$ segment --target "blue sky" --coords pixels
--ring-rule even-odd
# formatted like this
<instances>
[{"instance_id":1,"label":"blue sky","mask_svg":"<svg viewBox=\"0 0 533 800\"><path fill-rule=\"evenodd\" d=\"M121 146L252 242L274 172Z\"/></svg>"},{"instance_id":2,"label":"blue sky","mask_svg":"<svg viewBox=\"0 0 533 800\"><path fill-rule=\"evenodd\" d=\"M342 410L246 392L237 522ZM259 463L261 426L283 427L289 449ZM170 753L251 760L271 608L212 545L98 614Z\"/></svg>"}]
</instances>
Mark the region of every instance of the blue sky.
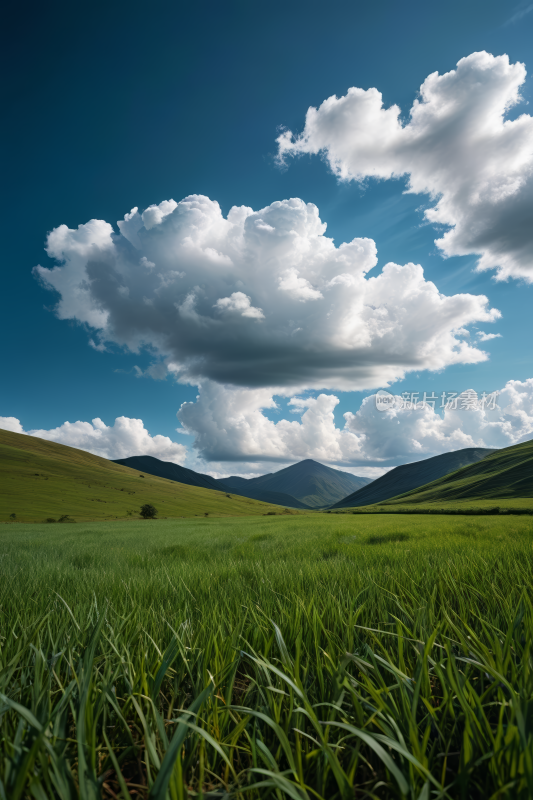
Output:
<instances>
[{"instance_id":1,"label":"blue sky","mask_svg":"<svg viewBox=\"0 0 533 800\"><path fill-rule=\"evenodd\" d=\"M11 5L2 51L9 80L4 91L4 228L6 235L3 257L4 305L1 317L4 363L0 415L18 418L25 430L52 429L65 423L100 418L109 426L119 416L142 419L149 432L189 444L193 438L176 436L176 411L183 402L195 399L198 388L173 381L136 377L135 365L145 370L154 359L149 352L132 353L114 344L101 353L87 345L91 333L76 321L59 320L52 311L58 296L44 290L31 273L34 265L53 266L43 249L47 233L63 223L72 229L94 218L114 224L136 205L140 210L171 198L178 202L190 194L203 194L219 202L224 215L236 204L258 209L294 196L316 205L336 246L360 236L375 239L378 255L377 274L386 262L422 264L426 277L445 294L484 294L503 317L488 329L502 336L483 345L491 357L484 363L450 366L439 372L417 371L391 387L390 391L492 391L512 380L525 381L533 376L530 342L532 286L521 280L495 282L493 270L475 274L476 254L445 259L435 245L435 227L423 223L422 210L430 204L426 195L403 195L407 179L340 183L320 158L303 155L281 170L275 160L279 125L299 133L303 129L306 111L332 95L343 96L351 86L380 89L385 107L397 103L406 119L422 81L431 73L452 71L459 59L481 50L533 65L533 6L488 0L446 3L273 2L267 5L249 2L179 4L167 2L76 5L60 3L30 9ZM344 412L356 412L370 388L360 392L336 392L335 423L342 426ZM511 112L510 118L529 112L533 86L529 76L521 90L524 101ZM264 410L267 420L293 419L286 398L277 410Z\"/></svg>"}]
</instances>

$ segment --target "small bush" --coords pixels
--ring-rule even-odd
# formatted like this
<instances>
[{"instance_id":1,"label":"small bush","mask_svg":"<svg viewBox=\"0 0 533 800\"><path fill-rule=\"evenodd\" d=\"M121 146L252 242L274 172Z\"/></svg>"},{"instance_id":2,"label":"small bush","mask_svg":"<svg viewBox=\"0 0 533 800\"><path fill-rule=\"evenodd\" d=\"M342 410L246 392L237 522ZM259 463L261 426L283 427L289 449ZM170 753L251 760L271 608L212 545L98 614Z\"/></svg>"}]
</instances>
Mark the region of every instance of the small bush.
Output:
<instances>
[{"instance_id":1,"label":"small bush","mask_svg":"<svg viewBox=\"0 0 533 800\"><path fill-rule=\"evenodd\" d=\"M59 517L58 522L61 523L73 523L76 521L67 514L65 514Z\"/></svg>"},{"instance_id":2,"label":"small bush","mask_svg":"<svg viewBox=\"0 0 533 800\"><path fill-rule=\"evenodd\" d=\"M46 520L47 523L56 523L57 520L55 518L49 517Z\"/></svg>"},{"instance_id":3,"label":"small bush","mask_svg":"<svg viewBox=\"0 0 533 800\"><path fill-rule=\"evenodd\" d=\"M142 506L140 510L140 514L143 519L155 519L158 513L157 509L152 504L148 503ZM139 476L142 477L144 476Z\"/></svg>"},{"instance_id":4,"label":"small bush","mask_svg":"<svg viewBox=\"0 0 533 800\"><path fill-rule=\"evenodd\" d=\"M10 519L14 520L16 519L16 515L17 514L13 513L11 514L10 515Z\"/></svg>"},{"instance_id":5,"label":"small bush","mask_svg":"<svg viewBox=\"0 0 533 800\"><path fill-rule=\"evenodd\" d=\"M232 496L230 494L226 494L226 497L230 499L232 499Z\"/></svg>"}]
</instances>

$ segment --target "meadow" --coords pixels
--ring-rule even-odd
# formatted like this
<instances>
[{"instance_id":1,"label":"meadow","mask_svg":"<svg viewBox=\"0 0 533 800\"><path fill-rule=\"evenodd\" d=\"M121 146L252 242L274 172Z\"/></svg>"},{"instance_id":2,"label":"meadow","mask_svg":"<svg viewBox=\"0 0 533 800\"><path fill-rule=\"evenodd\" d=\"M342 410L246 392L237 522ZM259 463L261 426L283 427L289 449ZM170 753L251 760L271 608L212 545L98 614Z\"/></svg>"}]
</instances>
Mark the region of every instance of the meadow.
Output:
<instances>
[{"instance_id":1,"label":"meadow","mask_svg":"<svg viewBox=\"0 0 533 800\"><path fill-rule=\"evenodd\" d=\"M533 520L529 517L311 514L238 518L97 522L56 525L15 523L0 525L1 600L0 727L3 755L0 765L1 799L143 798L181 800L188 797L305 799L390 798L531 798L533 794L533 610L531 594L533 562Z\"/></svg>"}]
</instances>

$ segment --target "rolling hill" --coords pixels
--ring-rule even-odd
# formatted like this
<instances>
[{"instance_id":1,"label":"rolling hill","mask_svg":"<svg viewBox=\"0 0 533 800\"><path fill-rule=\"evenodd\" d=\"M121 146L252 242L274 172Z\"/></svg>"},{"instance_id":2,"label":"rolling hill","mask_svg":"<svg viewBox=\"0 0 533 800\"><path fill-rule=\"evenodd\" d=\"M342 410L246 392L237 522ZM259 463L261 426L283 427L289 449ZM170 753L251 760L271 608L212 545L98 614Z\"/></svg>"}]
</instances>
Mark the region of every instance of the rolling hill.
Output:
<instances>
[{"instance_id":1,"label":"rolling hill","mask_svg":"<svg viewBox=\"0 0 533 800\"><path fill-rule=\"evenodd\" d=\"M414 490L461 468L477 462L493 453L500 452L491 449L479 448L468 448L457 451L447 453L417 462L396 467L367 486L349 495L330 507L339 508L365 506L383 502L398 495Z\"/></svg>"},{"instance_id":2,"label":"rolling hill","mask_svg":"<svg viewBox=\"0 0 533 800\"><path fill-rule=\"evenodd\" d=\"M0 479L2 490L0 497L0 522L9 522L15 514L16 520L30 522L68 515L78 520L138 517L140 506L146 503L154 503L161 517L224 516L248 516L283 510L275 506L240 496L227 497L225 492L204 487L187 485L140 472L80 450L26 435L0 430Z\"/></svg>"},{"instance_id":3,"label":"rolling hill","mask_svg":"<svg viewBox=\"0 0 533 800\"><path fill-rule=\"evenodd\" d=\"M401 495L388 500L383 505L389 507L397 505L460 503L466 501L509 501L525 498L533 498L533 440L496 451L479 461Z\"/></svg>"},{"instance_id":4,"label":"rolling hill","mask_svg":"<svg viewBox=\"0 0 533 800\"><path fill-rule=\"evenodd\" d=\"M310 459L302 461L273 473L250 479L233 476L221 479L219 483L231 487L233 491L255 489L263 491L285 492L310 507L317 508L327 506L340 500L347 495L372 482L369 478L360 477L328 467Z\"/></svg>"},{"instance_id":5,"label":"rolling hill","mask_svg":"<svg viewBox=\"0 0 533 800\"><path fill-rule=\"evenodd\" d=\"M122 459L113 462L160 477L179 482L186 485L197 486L227 493L235 494L268 503L295 508L308 509L311 507L284 492L247 486L249 482L242 478L244 485L234 486L227 484L225 480L217 480L208 475L199 473L171 462L166 462L150 456L135 456Z\"/></svg>"}]
</instances>

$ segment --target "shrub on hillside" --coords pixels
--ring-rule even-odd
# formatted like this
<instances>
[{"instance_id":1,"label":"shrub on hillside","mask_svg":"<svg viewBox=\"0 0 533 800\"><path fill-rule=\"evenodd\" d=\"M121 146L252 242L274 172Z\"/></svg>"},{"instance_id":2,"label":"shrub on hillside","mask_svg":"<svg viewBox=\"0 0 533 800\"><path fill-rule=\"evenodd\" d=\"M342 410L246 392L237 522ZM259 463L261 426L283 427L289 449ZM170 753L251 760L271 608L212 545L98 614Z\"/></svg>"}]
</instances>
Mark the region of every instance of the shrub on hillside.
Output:
<instances>
[{"instance_id":1,"label":"shrub on hillside","mask_svg":"<svg viewBox=\"0 0 533 800\"><path fill-rule=\"evenodd\" d=\"M156 508L152 504L148 503L142 506L140 512L141 517L145 519L155 519L158 513Z\"/></svg>"}]
</instances>

